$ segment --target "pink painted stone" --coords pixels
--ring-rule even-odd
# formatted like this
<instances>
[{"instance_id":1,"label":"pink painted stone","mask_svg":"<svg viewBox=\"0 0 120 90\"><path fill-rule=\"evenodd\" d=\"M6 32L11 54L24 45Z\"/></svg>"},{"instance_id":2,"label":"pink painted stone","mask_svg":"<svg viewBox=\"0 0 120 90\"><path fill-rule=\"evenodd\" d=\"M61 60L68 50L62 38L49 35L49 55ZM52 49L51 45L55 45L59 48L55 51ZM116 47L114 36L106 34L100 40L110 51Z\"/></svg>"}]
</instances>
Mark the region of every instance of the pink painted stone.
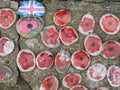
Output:
<instances>
[{"instance_id":1,"label":"pink painted stone","mask_svg":"<svg viewBox=\"0 0 120 90\"><path fill-rule=\"evenodd\" d=\"M77 85L75 87L74 85L71 89L70 87L70 90L88 90L85 86Z\"/></svg>"}]
</instances>

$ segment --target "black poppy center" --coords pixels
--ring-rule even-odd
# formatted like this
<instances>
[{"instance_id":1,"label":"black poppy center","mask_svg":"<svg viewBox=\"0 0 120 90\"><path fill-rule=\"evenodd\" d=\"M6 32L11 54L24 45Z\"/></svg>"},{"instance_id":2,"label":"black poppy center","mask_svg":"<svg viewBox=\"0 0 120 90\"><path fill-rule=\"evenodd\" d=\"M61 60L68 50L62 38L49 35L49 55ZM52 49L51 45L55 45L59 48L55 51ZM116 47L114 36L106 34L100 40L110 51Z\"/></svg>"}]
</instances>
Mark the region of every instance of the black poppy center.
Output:
<instances>
[{"instance_id":1,"label":"black poppy center","mask_svg":"<svg viewBox=\"0 0 120 90\"><path fill-rule=\"evenodd\" d=\"M25 63L26 62L29 60L25 59Z\"/></svg>"},{"instance_id":2,"label":"black poppy center","mask_svg":"<svg viewBox=\"0 0 120 90\"><path fill-rule=\"evenodd\" d=\"M47 83L47 87L50 88L52 87L52 84L51 83Z\"/></svg>"},{"instance_id":3,"label":"black poppy center","mask_svg":"<svg viewBox=\"0 0 120 90\"><path fill-rule=\"evenodd\" d=\"M90 25L88 21L87 23L84 24L88 27Z\"/></svg>"},{"instance_id":4,"label":"black poppy center","mask_svg":"<svg viewBox=\"0 0 120 90\"><path fill-rule=\"evenodd\" d=\"M61 15L60 18L63 19L64 19L64 15Z\"/></svg>"},{"instance_id":5,"label":"black poppy center","mask_svg":"<svg viewBox=\"0 0 120 90\"><path fill-rule=\"evenodd\" d=\"M46 59L44 59L43 62L46 62Z\"/></svg>"},{"instance_id":6,"label":"black poppy center","mask_svg":"<svg viewBox=\"0 0 120 90\"><path fill-rule=\"evenodd\" d=\"M72 78L70 78L70 82L74 82L75 80Z\"/></svg>"},{"instance_id":7,"label":"black poppy center","mask_svg":"<svg viewBox=\"0 0 120 90\"><path fill-rule=\"evenodd\" d=\"M94 47L95 45L94 41L93 43L92 41L91 46Z\"/></svg>"},{"instance_id":8,"label":"black poppy center","mask_svg":"<svg viewBox=\"0 0 120 90\"><path fill-rule=\"evenodd\" d=\"M32 24L28 24L27 26L30 30L33 26Z\"/></svg>"},{"instance_id":9,"label":"black poppy center","mask_svg":"<svg viewBox=\"0 0 120 90\"><path fill-rule=\"evenodd\" d=\"M109 47L108 49L111 53L114 49L113 47Z\"/></svg>"},{"instance_id":10,"label":"black poppy center","mask_svg":"<svg viewBox=\"0 0 120 90\"><path fill-rule=\"evenodd\" d=\"M6 15L4 18L7 19L10 17Z\"/></svg>"},{"instance_id":11,"label":"black poppy center","mask_svg":"<svg viewBox=\"0 0 120 90\"><path fill-rule=\"evenodd\" d=\"M112 22L108 22L108 25L111 26L112 26Z\"/></svg>"},{"instance_id":12,"label":"black poppy center","mask_svg":"<svg viewBox=\"0 0 120 90\"><path fill-rule=\"evenodd\" d=\"M83 60L83 57L80 57L80 60Z\"/></svg>"},{"instance_id":13,"label":"black poppy center","mask_svg":"<svg viewBox=\"0 0 120 90\"><path fill-rule=\"evenodd\" d=\"M66 34L66 37L71 37L71 35L70 34Z\"/></svg>"}]
</instances>

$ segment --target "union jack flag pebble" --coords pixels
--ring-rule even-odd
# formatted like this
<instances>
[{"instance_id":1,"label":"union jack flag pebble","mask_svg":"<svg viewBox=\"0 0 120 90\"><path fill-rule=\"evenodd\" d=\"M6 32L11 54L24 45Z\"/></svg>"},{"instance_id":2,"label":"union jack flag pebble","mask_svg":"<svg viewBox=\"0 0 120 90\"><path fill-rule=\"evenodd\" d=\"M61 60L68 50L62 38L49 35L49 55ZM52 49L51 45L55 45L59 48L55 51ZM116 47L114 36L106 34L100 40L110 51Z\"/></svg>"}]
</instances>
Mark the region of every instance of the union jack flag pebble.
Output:
<instances>
[{"instance_id":1,"label":"union jack flag pebble","mask_svg":"<svg viewBox=\"0 0 120 90\"><path fill-rule=\"evenodd\" d=\"M45 14L45 8L43 4L35 0L27 0L22 3L21 4L18 10L18 14L21 16L27 16L31 15L36 16L44 16Z\"/></svg>"}]
</instances>

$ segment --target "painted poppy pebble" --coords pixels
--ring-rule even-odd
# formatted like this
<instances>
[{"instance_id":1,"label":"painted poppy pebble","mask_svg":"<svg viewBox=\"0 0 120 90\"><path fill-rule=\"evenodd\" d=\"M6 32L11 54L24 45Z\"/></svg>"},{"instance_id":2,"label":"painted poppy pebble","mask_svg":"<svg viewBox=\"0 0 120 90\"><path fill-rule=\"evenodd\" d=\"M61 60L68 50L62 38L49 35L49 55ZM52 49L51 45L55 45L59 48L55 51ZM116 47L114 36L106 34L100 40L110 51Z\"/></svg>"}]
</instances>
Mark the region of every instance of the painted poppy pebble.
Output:
<instances>
[{"instance_id":1,"label":"painted poppy pebble","mask_svg":"<svg viewBox=\"0 0 120 90\"><path fill-rule=\"evenodd\" d=\"M6 66L0 66L0 81L3 80L9 79L12 75L12 73L11 69Z\"/></svg>"},{"instance_id":2,"label":"painted poppy pebble","mask_svg":"<svg viewBox=\"0 0 120 90\"><path fill-rule=\"evenodd\" d=\"M64 45L68 46L78 41L78 35L73 27L69 26L65 26L61 28L59 32L59 36L61 40Z\"/></svg>"},{"instance_id":3,"label":"painted poppy pebble","mask_svg":"<svg viewBox=\"0 0 120 90\"><path fill-rule=\"evenodd\" d=\"M38 68L42 70L49 69L53 64L54 58L53 54L49 51L43 51L45 52L41 52L40 55L39 53L36 59L36 64Z\"/></svg>"},{"instance_id":4,"label":"painted poppy pebble","mask_svg":"<svg viewBox=\"0 0 120 90\"><path fill-rule=\"evenodd\" d=\"M54 76L50 76L46 78L45 78L41 84L39 90L58 90L58 79Z\"/></svg>"},{"instance_id":5,"label":"painted poppy pebble","mask_svg":"<svg viewBox=\"0 0 120 90\"><path fill-rule=\"evenodd\" d=\"M70 65L71 58L70 53L66 50L60 50L57 54L55 58L55 65L56 69L59 73L63 73L67 71Z\"/></svg>"},{"instance_id":6,"label":"painted poppy pebble","mask_svg":"<svg viewBox=\"0 0 120 90\"><path fill-rule=\"evenodd\" d=\"M90 14L85 14L82 18L81 23L80 21L79 29L78 29L80 33L84 34L82 35L87 35L93 32L95 24L95 22L94 17Z\"/></svg>"},{"instance_id":7,"label":"painted poppy pebble","mask_svg":"<svg viewBox=\"0 0 120 90\"><path fill-rule=\"evenodd\" d=\"M16 24L16 29L17 31L22 37L27 38L31 38L39 34L41 30L42 30L44 25L44 20L43 22L42 18L38 17L23 17L19 19Z\"/></svg>"},{"instance_id":8,"label":"painted poppy pebble","mask_svg":"<svg viewBox=\"0 0 120 90\"><path fill-rule=\"evenodd\" d=\"M13 52L13 51L15 47L14 42L10 39L6 37L1 37L0 40L0 56L4 56L8 55Z\"/></svg>"},{"instance_id":9,"label":"painted poppy pebble","mask_svg":"<svg viewBox=\"0 0 120 90\"><path fill-rule=\"evenodd\" d=\"M99 21L101 29L106 33L111 35L116 34L119 32L120 28L120 21L119 20L115 15L111 14L104 14L100 19L100 21Z\"/></svg>"},{"instance_id":10,"label":"painted poppy pebble","mask_svg":"<svg viewBox=\"0 0 120 90\"><path fill-rule=\"evenodd\" d=\"M120 55L120 46L119 42L112 40L110 40L106 42L103 44L102 52L102 56L105 58L113 59Z\"/></svg>"},{"instance_id":11,"label":"painted poppy pebble","mask_svg":"<svg viewBox=\"0 0 120 90\"><path fill-rule=\"evenodd\" d=\"M85 86L77 85L75 87L74 85L71 89L70 87L70 90L88 90Z\"/></svg>"},{"instance_id":12,"label":"painted poppy pebble","mask_svg":"<svg viewBox=\"0 0 120 90\"><path fill-rule=\"evenodd\" d=\"M59 26L63 26L67 25L70 21L71 19L71 15L69 11L65 9L61 10L58 10L54 15L53 19L55 24Z\"/></svg>"},{"instance_id":13,"label":"painted poppy pebble","mask_svg":"<svg viewBox=\"0 0 120 90\"><path fill-rule=\"evenodd\" d=\"M111 90L106 87L100 87L95 90Z\"/></svg>"},{"instance_id":14,"label":"painted poppy pebble","mask_svg":"<svg viewBox=\"0 0 120 90\"><path fill-rule=\"evenodd\" d=\"M43 4L36 0L28 0L24 1L23 3L21 3L19 8L18 9L18 14L21 16L32 16L30 15L35 16L44 16L45 14L45 8Z\"/></svg>"},{"instance_id":15,"label":"painted poppy pebble","mask_svg":"<svg viewBox=\"0 0 120 90\"><path fill-rule=\"evenodd\" d=\"M86 37L84 41L84 45L86 50L90 55L95 56L99 55L101 53L102 49L102 42L99 36L94 34L90 34L87 36Z\"/></svg>"},{"instance_id":16,"label":"painted poppy pebble","mask_svg":"<svg viewBox=\"0 0 120 90\"><path fill-rule=\"evenodd\" d=\"M68 74L63 78L62 83L64 87L69 88L70 88L77 85L81 82L81 75L74 73L70 73L72 74Z\"/></svg>"},{"instance_id":17,"label":"painted poppy pebble","mask_svg":"<svg viewBox=\"0 0 120 90\"><path fill-rule=\"evenodd\" d=\"M79 50L75 52L74 52L72 56L71 60L73 67L79 70L84 70L89 66L91 59L91 58L87 52L83 50Z\"/></svg>"},{"instance_id":18,"label":"painted poppy pebble","mask_svg":"<svg viewBox=\"0 0 120 90\"><path fill-rule=\"evenodd\" d=\"M107 77L109 84L113 87L120 87L120 67L118 66L113 66L115 65L111 66L110 66L107 72Z\"/></svg>"},{"instance_id":19,"label":"painted poppy pebble","mask_svg":"<svg viewBox=\"0 0 120 90\"><path fill-rule=\"evenodd\" d=\"M12 9L8 8L2 8L4 9L0 9L0 27L4 29L8 29L9 28L15 23L16 19L16 15L14 11Z\"/></svg>"},{"instance_id":20,"label":"painted poppy pebble","mask_svg":"<svg viewBox=\"0 0 120 90\"><path fill-rule=\"evenodd\" d=\"M41 33L43 43L48 47L51 48L57 48L60 44L59 36L58 31L57 31L55 26L51 25L51 26L44 27Z\"/></svg>"},{"instance_id":21,"label":"painted poppy pebble","mask_svg":"<svg viewBox=\"0 0 120 90\"><path fill-rule=\"evenodd\" d=\"M92 81L97 82L103 80L105 78L107 71L106 67L103 65L99 63L97 63L93 65L88 68L87 73L87 77Z\"/></svg>"},{"instance_id":22,"label":"painted poppy pebble","mask_svg":"<svg viewBox=\"0 0 120 90\"><path fill-rule=\"evenodd\" d=\"M27 72L32 71L35 67L35 56L33 52L31 50L27 49L23 49L21 50L20 50L17 56L17 65L20 71L23 72Z\"/></svg>"}]
</instances>

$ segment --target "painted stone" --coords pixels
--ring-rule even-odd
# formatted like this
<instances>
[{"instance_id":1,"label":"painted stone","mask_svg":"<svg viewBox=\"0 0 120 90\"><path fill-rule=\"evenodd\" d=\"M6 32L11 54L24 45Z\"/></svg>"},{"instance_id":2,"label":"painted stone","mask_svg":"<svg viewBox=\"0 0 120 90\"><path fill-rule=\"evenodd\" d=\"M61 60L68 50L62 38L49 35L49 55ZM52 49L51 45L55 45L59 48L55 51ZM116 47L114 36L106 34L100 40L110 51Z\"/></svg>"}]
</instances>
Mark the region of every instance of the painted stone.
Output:
<instances>
[{"instance_id":1,"label":"painted stone","mask_svg":"<svg viewBox=\"0 0 120 90\"><path fill-rule=\"evenodd\" d=\"M69 90L88 90L85 86L77 85L75 86L74 86Z\"/></svg>"},{"instance_id":2,"label":"painted stone","mask_svg":"<svg viewBox=\"0 0 120 90\"><path fill-rule=\"evenodd\" d=\"M15 46L13 41L10 39L6 37L2 37L1 39L0 37L0 56L5 56L12 53L14 49Z\"/></svg>"},{"instance_id":3,"label":"painted stone","mask_svg":"<svg viewBox=\"0 0 120 90\"><path fill-rule=\"evenodd\" d=\"M74 73L70 73L72 74L68 74L63 78L62 83L64 87L69 88L70 88L77 85L81 82L81 75Z\"/></svg>"},{"instance_id":4,"label":"painted stone","mask_svg":"<svg viewBox=\"0 0 120 90\"><path fill-rule=\"evenodd\" d=\"M45 78L41 84L40 88L38 89L41 90L58 90L58 79L54 76L50 76L46 78Z\"/></svg>"},{"instance_id":5,"label":"painted stone","mask_svg":"<svg viewBox=\"0 0 120 90\"><path fill-rule=\"evenodd\" d=\"M16 19L16 15L14 11L12 9L8 8L2 8L4 9L0 9L0 27L4 29L8 29L9 28L15 23Z\"/></svg>"},{"instance_id":6,"label":"painted stone","mask_svg":"<svg viewBox=\"0 0 120 90\"><path fill-rule=\"evenodd\" d=\"M101 53L102 49L102 42L100 38L98 38L100 37L94 34L90 34L85 38L84 43L85 48L90 55L95 56L99 55Z\"/></svg>"},{"instance_id":7,"label":"painted stone","mask_svg":"<svg viewBox=\"0 0 120 90\"><path fill-rule=\"evenodd\" d=\"M68 46L78 41L78 35L75 30L75 29L70 26L65 26L61 28L59 32L59 36L61 40L64 45Z\"/></svg>"},{"instance_id":8,"label":"painted stone","mask_svg":"<svg viewBox=\"0 0 120 90\"><path fill-rule=\"evenodd\" d=\"M6 66L0 66L0 81L3 80L9 79L12 75L12 73L11 69Z\"/></svg>"},{"instance_id":9,"label":"painted stone","mask_svg":"<svg viewBox=\"0 0 120 90\"><path fill-rule=\"evenodd\" d=\"M83 50L79 50L79 51L74 52L72 56L71 60L73 67L79 70L84 70L89 66L91 59L91 58L87 52Z\"/></svg>"},{"instance_id":10,"label":"painted stone","mask_svg":"<svg viewBox=\"0 0 120 90\"><path fill-rule=\"evenodd\" d=\"M41 52L40 55L39 53L36 59L36 64L39 69L43 70L48 69L53 65L54 57L52 53L48 51L43 51L45 52Z\"/></svg>"},{"instance_id":11,"label":"painted stone","mask_svg":"<svg viewBox=\"0 0 120 90\"><path fill-rule=\"evenodd\" d=\"M44 20L43 22L42 18L38 17L24 17L20 19L17 21L16 27L17 31L22 37L27 38L31 38L39 34L41 30L42 30L44 25Z\"/></svg>"},{"instance_id":12,"label":"painted stone","mask_svg":"<svg viewBox=\"0 0 120 90\"><path fill-rule=\"evenodd\" d=\"M120 67L118 66L110 66L107 72L107 77L109 84L113 87L120 87Z\"/></svg>"},{"instance_id":13,"label":"painted stone","mask_svg":"<svg viewBox=\"0 0 120 90\"><path fill-rule=\"evenodd\" d=\"M55 24L59 26L63 26L67 25L70 21L71 19L71 15L69 11L65 9L61 10L58 10L55 14L53 18Z\"/></svg>"},{"instance_id":14,"label":"painted stone","mask_svg":"<svg viewBox=\"0 0 120 90\"><path fill-rule=\"evenodd\" d=\"M101 17L99 22L100 24L101 29L106 33L111 35L116 34L119 32L120 28L120 21L119 20L115 15L111 14L106 14Z\"/></svg>"},{"instance_id":15,"label":"painted stone","mask_svg":"<svg viewBox=\"0 0 120 90\"><path fill-rule=\"evenodd\" d=\"M83 16L78 29L80 33L84 34L82 35L87 35L93 32L95 26L95 22L94 17L90 14L86 14Z\"/></svg>"},{"instance_id":16,"label":"painted stone","mask_svg":"<svg viewBox=\"0 0 120 90\"><path fill-rule=\"evenodd\" d=\"M89 67L89 69L87 71L87 77L92 81L97 82L103 80L105 78L107 71L106 67L103 65L99 63L97 63Z\"/></svg>"},{"instance_id":17,"label":"painted stone","mask_svg":"<svg viewBox=\"0 0 120 90\"><path fill-rule=\"evenodd\" d=\"M20 71L23 72L27 72L32 71L35 67L35 56L33 52L31 50L27 49L23 49L21 50L20 50L17 56L17 65Z\"/></svg>"},{"instance_id":18,"label":"painted stone","mask_svg":"<svg viewBox=\"0 0 120 90\"><path fill-rule=\"evenodd\" d=\"M112 40L108 40L110 41L106 41L103 45L102 52L102 56L105 58L113 59L119 56L120 54L120 46L119 42Z\"/></svg>"},{"instance_id":19,"label":"painted stone","mask_svg":"<svg viewBox=\"0 0 120 90\"><path fill-rule=\"evenodd\" d=\"M56 69L59 73L63 73L67 71L70 65L70 59L71 61L70 53L66 50L60 50L57 54L55 58L55 65Z\"/></svg>"},{"instance_id":20,"label":"painted stone","mask_svg":"<svg viewBox=\"0 0 120 90\"><path fill-rule=\"evenodd\" d=\"M30 15L35 16L44 16L45 14L45 8L43 4L35 0L28 0L24 1L24 2L20 4L20 6L18 10L18 14L21 16L32 16Z\"/></svg>"},{"instance_id":21,"label":"painted stone","mask_svg":"<svg viewBox=\"0 0 120 90\"><path fill-rule=\"evenodd\" d=\"M48 47L51 48L57 48L60 44L59 35L57 29L56 31L56 27L51 25L51 26L44 27L44 28L41 33L43 43Z\"/></svg>"}]
</instances>

